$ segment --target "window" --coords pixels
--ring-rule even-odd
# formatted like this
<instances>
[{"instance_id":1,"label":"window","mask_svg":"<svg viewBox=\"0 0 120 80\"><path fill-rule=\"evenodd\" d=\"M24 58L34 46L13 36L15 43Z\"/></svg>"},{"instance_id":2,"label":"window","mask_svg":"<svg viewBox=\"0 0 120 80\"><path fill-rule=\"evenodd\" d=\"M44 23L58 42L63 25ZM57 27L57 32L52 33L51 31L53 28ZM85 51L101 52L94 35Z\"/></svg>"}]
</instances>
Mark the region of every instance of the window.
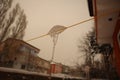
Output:
<instances>
[{"instance_id":1,"label":"window","mask_svg":"<svg viewBox=\"0 0 120 80\"><path fill-rule=\"evenodd\" d=\"M32 54L30 55L37 56L37 52L35 50L31 49L30 53Z\"/></svg>"},{"instance_id":2,"label":"window","mask_svg":"<svg viewBox=\"0 0 120 80\"><path fill-rule=\"evenodd\" d=\"M33 50L32 49L30 53L34 55L36 52Z\"/></svg>"},{"instance_id":3,"label":"window","mask_svg":"<svg viewBox=\"0 0 120 80\"><path fill-rule=\"evenodd\" d=\"M22 45L22 47L21 45L19 50L24 52L26 50L25 46Z\"/></svg>"},{"instance_id":4,"label":"window","mask_svg":"<svg viewBox=\"0 0 120 80\"><path fill-rule=\"evenodd\" d=\"M21 69L25 69L25 65L21 65Z\"/></svg>"},{"instance_id":5,"label":"window","mask_svg":"<svg viewBox=\"0 0 120 80\"><path fill-rule=\"evenodd\" d=\"M32 50L28 47L24 45L21 45L19 49L20 51L30 53L31 51Z\"/></svg>"},{"instance_id":6,"label":"window","mask_svg":"<svg viewBox=\"0 0 120 80\"><path fill-rule=\"evenodd\" d=\"M44 61L41 61L41 65L44 65Z\"/></svg>"}]
</instances>

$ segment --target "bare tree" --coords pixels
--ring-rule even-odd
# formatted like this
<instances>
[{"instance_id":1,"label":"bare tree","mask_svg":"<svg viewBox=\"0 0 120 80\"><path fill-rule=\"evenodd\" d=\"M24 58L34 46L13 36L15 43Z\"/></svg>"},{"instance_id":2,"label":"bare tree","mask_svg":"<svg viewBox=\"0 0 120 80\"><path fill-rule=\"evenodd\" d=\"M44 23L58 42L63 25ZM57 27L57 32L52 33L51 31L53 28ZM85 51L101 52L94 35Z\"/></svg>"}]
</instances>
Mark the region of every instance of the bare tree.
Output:
<instances>
[{"instance_id":1,"label":"bare tree","mask_svg":"<svg viewBox=\"0 0 120 80\"><path fill-rule=\"evenodd\" d=\"M78 40L81 42L78 44L78 48L81 54L82 52L84 57L85 63L82 65L76 65L77 69L79 69L81 72L82 73L85 75L82 77L87 77L85 78L90 79L91 78L90 74L91 76L90 72L91 74L91 70L94 66L94 56L95 56L97 52L98 46L96 42L95 31L94 27L91 32L90 30L89 32L88 32L83 40ZM81 67L82 70L80 70ZM78 61L77 63L79 63Z\"/></svg>"},{"instance_id":2,"label":"bare tree","mask_svg":"<svg viewBox=\"0 0 120 80\"><path fill-rule=\"evenodd\" d=\"M78 47L80 51L81 52L85 54L85 62L84 64L89 66L91 67L90 72L91 73L89 73L91 77L96 78L106 78L112 80L118 80L118 78L116 72L114 68L115 67L110 65L112 65L111 58L112 60L112 48L111 44L104 44L98 45L96 41L95 32L94 28L93 30L87 33L85 39L81 41L80 39L80 45L79 43ZM98 53L103 55L102 61L95 61L94 58L94 56ZM81 66L80 65L76 65L78 68L78 70Z\"/></svg>"},{"instance_id":3,"label":"bare tree","mask_svg":"<svg viewBox=\"0 0 120 80\"><path fill-rule=\"evenodd\" d=\"M0 3L1 7L0 5L0 40L1 42L5 40L7 40L5 39L12 37L10 38L22 39L24 35L26 26L27 26L26 15L25 16L24 12L19 5L20 4L16 4L16 5L12 10L12 4L13 0L1 0Z\"/></svg>"},{"instance_id":4,"label":"bare tree","mask_svg":"<svg viewBox=\"0 0 120 80\"><path fill-rule=\"evenodd\" d=\"M81 52L85 54L85 64L90 65L92 64L94 60L94 55L96 54L94 54L96 51L95 47L96 43L95 36L95 31L93 27L92 31L89 31L86 35L84 39L85 40L80 40L80 45L79 43L78 48L80 51Z\"/></svg>"},{"instance_id":5,"label":"bare tree","mask_svg":"<svg viewBox=\"0 0 120 80\"><path fill-rule=\"evenodd\" d=\"M8 41L4 41L8 38L23 39L25 32L26 27L27 25L26 16L24 12L21 8L19 4L18 3L14 5L12 5L13 1L14 0L0 0L0 46L3 45L2 48L1 52L0 53L0 62L1 62L0 66L9 67L9 65L8 65L10 60L9 59L6 63L5 58L7 58L8 55L11 47L12 47L14 43L14 39L13 41L9 41L9 43L6 42ZM19 51L15 49L16 53ZM12 63L13 65L13 62Z\"/></svg>"}]
</instances>

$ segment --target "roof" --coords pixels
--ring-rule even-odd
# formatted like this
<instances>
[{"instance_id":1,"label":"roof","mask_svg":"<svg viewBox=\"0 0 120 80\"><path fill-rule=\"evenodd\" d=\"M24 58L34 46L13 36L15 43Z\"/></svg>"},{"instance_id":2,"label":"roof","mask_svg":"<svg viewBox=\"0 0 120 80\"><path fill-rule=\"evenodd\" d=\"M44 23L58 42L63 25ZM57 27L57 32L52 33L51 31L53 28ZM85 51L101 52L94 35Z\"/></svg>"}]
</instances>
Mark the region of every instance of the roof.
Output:
<instances>
[{"instance_id":1,"label":"roof","mask_svg":"<svg viewBox=\"0 0 120 80\"><path fill-rule=\"evenodd\" d=\"M13 38L9 38L5 41L12 40L14 40L20 42L29 46L34 49L38 52L41 50L28 43L22 40Z\"/></svg>"},{"instance_id":2,"label":"roof","mask_svg":"<svg viewBox=\"0 0 120 80\"><path fill-rule=\"evenodd\" d=\"M97 14L98 18L97 16L97 24L96 22L97 26L97 35L98 43L112 43L113 42L112 39L114 31L114 29L115 29L119 14L120 8L119 4L120 6L120 0L96 0ZM101 16L101 15L105 15L106 16Z\"/></svg>"}]
</instances>

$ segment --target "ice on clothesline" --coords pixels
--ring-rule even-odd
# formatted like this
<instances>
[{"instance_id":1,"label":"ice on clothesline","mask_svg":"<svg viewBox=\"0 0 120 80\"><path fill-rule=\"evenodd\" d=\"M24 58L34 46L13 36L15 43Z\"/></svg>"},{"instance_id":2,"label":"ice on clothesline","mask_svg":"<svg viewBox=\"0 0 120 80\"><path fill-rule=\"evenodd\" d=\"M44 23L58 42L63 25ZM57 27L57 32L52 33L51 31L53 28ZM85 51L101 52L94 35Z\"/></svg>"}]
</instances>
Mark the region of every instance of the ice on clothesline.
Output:
<instances>
[{"instance_id":1,"label":"ice on clothesline","mask_svg":"<svg viewBox=\"0 0 120 80\"><path fill-rule=\"evenodd\" d=\"M51 37L53 37L60 34L62 32L66 29L67 29L67 27L59 25L55 25L54 27L53 25L53 29L52 27L48 33Z\"/></svg>"}]
</instances>

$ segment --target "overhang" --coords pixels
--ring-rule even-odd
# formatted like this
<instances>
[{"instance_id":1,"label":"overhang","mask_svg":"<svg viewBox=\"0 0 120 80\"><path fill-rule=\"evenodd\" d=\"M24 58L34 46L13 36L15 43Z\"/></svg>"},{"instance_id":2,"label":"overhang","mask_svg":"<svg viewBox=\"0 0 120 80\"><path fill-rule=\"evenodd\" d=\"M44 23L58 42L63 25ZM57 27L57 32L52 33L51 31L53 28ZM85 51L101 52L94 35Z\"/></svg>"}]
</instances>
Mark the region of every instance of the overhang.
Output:
<instances>
[{"instance_id":1,"label":"overhang","mask_svg":"<svg viewBox=\"0 0 120 80\"><path fill-rule=\"evenodd\" d=\"M97 40L98 44L110 43L111 44L113 43L113 39L112 39L114 31L114 30L116 26L117 21L120 19L119 15L120 13L120 0L94 0L95 17L96 31Z\"/></svg>"}]
</instances>

